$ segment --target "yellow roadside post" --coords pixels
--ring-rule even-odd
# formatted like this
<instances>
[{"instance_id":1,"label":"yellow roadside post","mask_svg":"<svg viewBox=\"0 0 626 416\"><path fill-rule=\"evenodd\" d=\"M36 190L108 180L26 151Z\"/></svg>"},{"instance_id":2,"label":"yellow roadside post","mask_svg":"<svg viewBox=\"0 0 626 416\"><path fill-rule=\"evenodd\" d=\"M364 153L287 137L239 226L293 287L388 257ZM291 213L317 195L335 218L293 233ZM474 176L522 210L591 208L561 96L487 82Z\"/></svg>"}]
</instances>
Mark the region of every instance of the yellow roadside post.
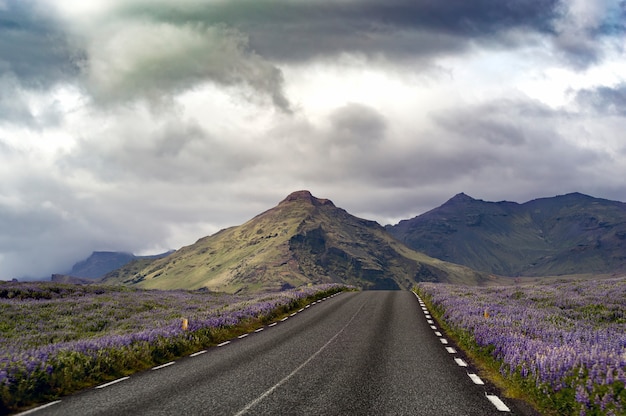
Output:
<instances>
[{"instance_id":1,"label":"yellow roadside post","mask_svg":"<svg viewBox=\"0 0 626 416\"><path fill-rule=\"evenodd\" d=\"M186 318L182 318L182 330L186 331L187 329L188 331L188 319Z\"/></svg>"}]
</instances>

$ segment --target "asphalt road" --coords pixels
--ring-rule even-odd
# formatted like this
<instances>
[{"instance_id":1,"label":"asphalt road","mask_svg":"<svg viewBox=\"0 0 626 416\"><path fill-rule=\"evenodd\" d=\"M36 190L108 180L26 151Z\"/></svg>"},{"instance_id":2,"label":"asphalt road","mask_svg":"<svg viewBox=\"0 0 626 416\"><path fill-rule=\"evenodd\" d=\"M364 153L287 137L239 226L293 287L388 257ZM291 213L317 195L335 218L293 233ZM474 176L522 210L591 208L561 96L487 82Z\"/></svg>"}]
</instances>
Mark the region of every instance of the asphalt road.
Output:
<instances>
[{"instance_id":1,"label":"asphalt road","mask_svg":"<svg viewBox=\"0 0 626 416\"><path fill-rule=\"evenodd\" d=\"M458 356L446 349L445 338L422 310L415 295L406 291L366 291L344 293L313 305L282 321L229 343L139 374L68 397L29 413L36 415L303 415L505 415L486 396L487 387L475 383L468 375L471 370L458 361ZM511 414L516 414L515 409L508 405Z\"/></svg>"}]
</instances>

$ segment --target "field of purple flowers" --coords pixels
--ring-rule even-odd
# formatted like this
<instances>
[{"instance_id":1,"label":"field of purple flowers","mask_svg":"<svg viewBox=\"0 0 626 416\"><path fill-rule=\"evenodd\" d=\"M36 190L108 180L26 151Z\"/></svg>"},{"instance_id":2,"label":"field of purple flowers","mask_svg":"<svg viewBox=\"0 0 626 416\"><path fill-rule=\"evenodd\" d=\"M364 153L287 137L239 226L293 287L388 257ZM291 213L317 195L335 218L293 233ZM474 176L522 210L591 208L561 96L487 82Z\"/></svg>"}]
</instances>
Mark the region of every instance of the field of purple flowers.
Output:
<instances>
[{"instance_id":1,"label":"field of purple flowers","mask_svg":"<svg viewBox=\"0 0 626 416\"><path fill-rule=\"evenodd\" d=\"M320 285L282 292L251 295L233 295L194 291L151 291L99 285L68 285L45 282L0 282L0 413L33 402L52 399L75 390L158 364L220 342L241 330L247 325L261 325L307 302L346 289L338 285ZM188 319L187 330L182 327L182 319Z\"/></svg>"},{"instance_id":2,"label":"field of purple flowers","mask_svg":"<svg viewBox=\"0 0 626 416\"><path fill-rule=\"evenodd\" d=\"M460 343L478 354L487 355L500 364L500 372L532 394L544 409L551 409L555 414L578 415L626 415L626 277L608 280L564 281L558 283L492 287L472 287L425 283L419 285L418 291L430 304L433 310L458 338Z\"/></svg>"}]
</instances>

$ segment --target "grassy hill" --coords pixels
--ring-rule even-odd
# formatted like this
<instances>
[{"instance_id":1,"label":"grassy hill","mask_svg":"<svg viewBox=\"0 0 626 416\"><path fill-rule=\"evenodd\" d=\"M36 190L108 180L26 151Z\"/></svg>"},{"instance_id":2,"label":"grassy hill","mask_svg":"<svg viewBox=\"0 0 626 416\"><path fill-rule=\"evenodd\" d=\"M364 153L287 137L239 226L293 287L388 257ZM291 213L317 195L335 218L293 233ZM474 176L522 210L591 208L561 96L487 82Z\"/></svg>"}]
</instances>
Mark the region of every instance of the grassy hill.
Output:
<instances>
[{"instance_id":1,"label":"grassy hill","mask_svg":"<svg viewBox=\"0 0 626 416\"><path fill-rule=\"evenodd\" d=\"M464 267L438 260L412 250L395 239L378 223L358 218L335 206L330 200L315 198L307 190L293 193L275 207L258 215L242 225L225 229L211 236L202 238L192 245L184 247L165 258L152 261L147 264L132 263L105 276L104 283L133 285L145 288L170 289L195 289L204 288L228 292L266 290L277 290L309 284L334 282L345 283L368 289L391 289L410 288L416 281L439 281L476 284L489 282L487 276Z\"/></svg>"},{"instance_id":2,"label":"grassy hill","mask_svg":"<svg viewBox=\"0 0 626 416\"><path fill-rule=\"evenodd\" d=\"M475 269L500 275L521 276L561 275L584 273L607 273L626 270L626 204L592 197L578 193L573 193L555 197L538 199L522 204L510 202L488 202L474 199L464 194L457 195L441 206L415 218L387 227L388 231L411 248L443 260L466 265Z\"/></svg>"}]
</instances>

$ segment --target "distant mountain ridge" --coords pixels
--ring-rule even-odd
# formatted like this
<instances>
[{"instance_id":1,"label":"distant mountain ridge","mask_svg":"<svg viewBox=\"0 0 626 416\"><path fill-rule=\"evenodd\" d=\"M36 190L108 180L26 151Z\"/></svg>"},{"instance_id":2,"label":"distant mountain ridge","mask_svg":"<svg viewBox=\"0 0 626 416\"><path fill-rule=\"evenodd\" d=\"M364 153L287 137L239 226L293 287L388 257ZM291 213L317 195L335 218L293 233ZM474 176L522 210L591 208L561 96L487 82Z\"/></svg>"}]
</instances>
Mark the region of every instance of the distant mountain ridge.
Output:
<instances>
[{"instance_id":1,"label":"distant mountain ridge","mask_svg":"<svg viewBox=\"0 0 626 416\"><path fill-rule=\"evenodd\" d=\"M181 249L165 258L141 264L133 262L104 276L104 283L131 285L147 288L168 289L207 289L227 292L269 290L277 290L309 284L329 282L345 283L368 289L391 289L410 288L415 282L423 280L478 284L487 282L489 277L465 267L444 262L414 251L395 239L379 223L355 217L333 204L331 200L316 198L307 191L297 191L288 196L276 206L256 216L242 225L228 228Z\"/></svg>"},{"instance_id":2,"label":"distant mountain ridge","mask_svg":"<svg viewBox=\"0 0 626 416\"><path fill-rule=\"evenodd\" d=\"M626 204L593 197L579 193L537 199L521 204L513 202L485 202L462 193L455 196L439 207L423 214L392 226L386 226L387 231L413 249L443 260L460 264L482 271L507 276L539 276L590 273L609 273L626 270Z\"/></svg>"},{"instance_id":3,"label":"distant mountain ridge","mask_svg":"<svg viewBox=\"0 0 626 416\"><path fill-rule=\"evenodd\" d=\"M124 266L133 261L141 259L155 259L164 257L172 253L173 251L150 256L137 256L131 253L124 252L104 251L94 251L88 258L76 263L69 272L62 274L53 274L53 281L72 281L72 278L79 278L74 281L85 283L90 281L83 279L98 279L110 272Z\"/></svg>"}]
</instances>

